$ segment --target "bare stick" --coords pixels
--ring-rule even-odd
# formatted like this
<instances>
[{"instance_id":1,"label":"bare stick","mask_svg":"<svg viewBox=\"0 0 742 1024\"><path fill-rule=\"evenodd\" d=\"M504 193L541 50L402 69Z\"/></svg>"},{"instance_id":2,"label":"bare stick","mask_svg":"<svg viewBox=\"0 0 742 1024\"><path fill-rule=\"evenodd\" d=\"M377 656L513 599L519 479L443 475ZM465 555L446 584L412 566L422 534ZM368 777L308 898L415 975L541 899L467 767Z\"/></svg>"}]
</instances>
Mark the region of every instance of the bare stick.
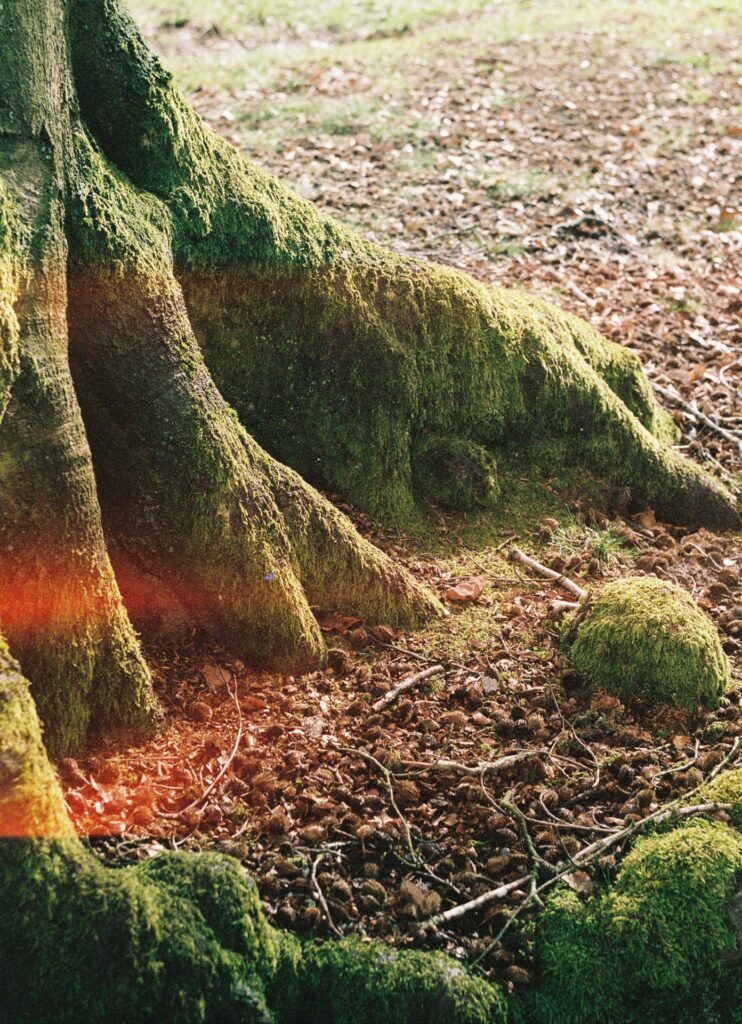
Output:
<instances>
[{"instance_id":1,"label":"bare stick","mask_svg":"<svg viewBox=\"0 0 742 1024\"><path fill-rule=\"evenodd\" d=\"M694 753L693 757L689 760L679 765L676 765L666 769L656 774L652 779L652 783L656 782L656 780L667 775L682 771L694 765L698 757L700 745L700 740L696 738Z\"/></svg>"},{"instance_id":2,"label":"bare stick","mask_svg":"<svg viewBox=\"0 0 742 1024\"><path fill-rule=\"evenodd\" d=\"M486 762L470 766L449 760L441 759L432 762L428 762L404 760L400 762L404 767L459 774L466 776L480 777L484 775L496 773L511 767L524 761L532 759L538 755L538 751L524 751L516 753L505 755L491 762Z\"/></svg>"},{"instance_id":3,"label":"bare stick","mask_svg":"<svg viewBox=\"0 0 742 1024\"><path fill-rule=\"evenodd\" d=\"M340 938L342 934L335 924L333 920L323 892L317 878L317 868L324 855L321 852L313 861L311 871L310 880L311 886L324 915L329 929L333 933Z\"/></svg>"},{"instance_id":4,"label":"bare stick","mask_svg":"<svg viewBox=\"0 0 742 1024\"><path fill-rule=\"evenodd\" d=\"M730 810L733 805L725 803L709 803L677 808L662 809L622 830L595 842L575 855L571 862L526 897L528 901L551 886L575 868L585 866L613 845L630 837L650 823L663 821L669 818L677 819L700 813L712 813ZM487 892L465 903L453 907L434 916L429 919L430 924L437 926L459 918L470 912L506 896L510 893L531 883L532 875L527 874Z\"/></svg>"},{"instance_id":5,"label":"bare stick","mask_svg":"<svg viewBox=\"0 0 742 1024\"><path fill-rule=\"evenodd\" d=\"M392 689L386 693L372 705L373 711L377 712L382 710L394 702L400 695L413 687L418 683L428 678L441 673L445 670L441 664L436 664L405 679Z\"/></svg>"},{"instance_id":6,"label":"bare stick","mask_svg":"<svg viewBox=\"0 0 742 1024\"><path fill-rule=\"evenodd\" d=\"M536 891L538 895L575 867L586 866L611 847L631 837L651 823L677 819L700 813L713 813L723 810L730 810L732 805L725 803L710 803L678 807L680 801L691 797L736 758L741 740L737 737L726 755L704 781L683 797L679 798L666 807L659 808L648 816L589 845L575 855L569 864L541 885ZM505 896L531 882L530 874L504 884L465 903L453 907L430 918L430 923L436 926L455 919ZM533 892L526 897L529 902L533 897Z\"/></svg>"},{"instance_id":7,"label":"bare stick","mask_svg":"<svg viewBox=\"0 0 742 1024\"><path fill-rule=\"evenodd\" d=\"M438 660L415 651L410 650L401 646L375 639L375 643L382 648L395 651L402 654L424 662L430 665L438 664ZM446 660L447 665L469 672L473 671L471 667L455 661L451 661Z\"/></svg>"},{"instance_id":8,"label":"bare stick","mask_svg":"<svg viewBox=\"0 0 742 1024\"><path fill-rule=\"evenodd\" d=\"M737 432L726 429L714 419L700 411L696 405L691 405L683 400L675 391L661 386L653 381L653 389L666 400L677 406L693 419L703 424L719 436L733 444L742 452L742 441Z\"/></svg>"},{"instance_id":9,"label":"bare stick","mask_svg":"<svg viewBox=\"0 0 742 1024\"><path fill-rule=\"evenodd\" d=\"M555 599L550 602L550 610L556 614L562 614L568 611L575 610L580 607L579 602L575 602Z\"/></svg>"},{"instance_id":10,"label":"bare stick","mask_svg":"<svg viewBox=\"0 0 742 1024\"><path fill-rule=\"evenodd\" d=\"M510 558L521 563L533 572L561 586L580 601L587 597L587 592L572 580L560 573L547 567L524 553L520 548L514 547L511 552Z\"/></svg>"}]
</instances>

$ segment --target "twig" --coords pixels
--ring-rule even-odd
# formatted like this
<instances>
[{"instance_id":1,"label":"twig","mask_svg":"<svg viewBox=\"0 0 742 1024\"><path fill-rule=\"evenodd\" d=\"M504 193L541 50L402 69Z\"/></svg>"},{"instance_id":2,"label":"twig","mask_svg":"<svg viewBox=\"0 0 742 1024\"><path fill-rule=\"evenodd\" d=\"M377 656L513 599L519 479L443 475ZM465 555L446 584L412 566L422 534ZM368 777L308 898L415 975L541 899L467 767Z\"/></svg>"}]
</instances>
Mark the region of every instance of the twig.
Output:
<instances>
[{"instance_id":1,"label":"twig","mask_svg":"<svg viewBox=\"0 0 742 1024\"><path fill-rule=\"evenodd\" d=\"M553 685L549 683L549 693L556 707L562 723L563 729L567 729L575 741L583 748L593 761L596 767L596 771L593 783L591 789L597 789L600 783L601 771L600 762L592 749L578 734L574 726L564 715L555 693Z\"/></svg>"},{"instance_id":2,"label":"twig","mask_svg":"<svg viewBox=\"0 0 742 1024\"><path fill-rule=\"evenodd\" d=\"M691 418L702 423L718 435L736 446L742 452L742 441L736 431L728 430L713 418L700 411L696 405L692 405L684 401L675 391L661 386L652 381L654 390L666 400L681 408Z\"/></svg>"},{"instance_id":3,"label":"twig","mask_svg":"<svg viewBox=\"0 0 742 1024\"><path fill-rule=\"evenodd\" d=\"M730 810L733 805L726 803L709 803L677 807L680 800L690 798L734 759L741 741L736 738L729 752L702 783L684 796L679 798L666 807L660 808L644 818L601 839L597 840L573 856L570 863L536 889L538 895L576 867L585 867L611 847L630 838L649 824L682 818L695 814ZM496 900L501 899L530 882L531 878L529 873L487 892L467 902L450 908L430 918L430 924L437 926L459 918Z\"/></svg>"},{"instance_id":4,"label":"twig","mask_svg":"<svg viewBox=\"0 0 742 1024\"><path fill-rule=\"evenodd\" d=\"M520 548L514 547L509 555L511 559L519 562L535 573L561 586L580 601L587 597L587 592L572 580L560 573L547 567L524 553Z\"/></svg>"},{"instance_id":5,"label":"twig","mask_svg":"<svg viewBox=\"0 0 742 1024\"><path fill-rule=\"evenodd\" d=\"M708 803L667 810L658 811L626 828L595 842L575 855L570 863L538 887L536 891L539 895L576 867L584 867L613 845L630 837L650 823L663 821L670 817L681 818L700 813L711 813L730 810L733 805L726 803ZM467 902L453 907L430 918L430 923L437 926L459 918L496 900L501 899L530 882L532 876L528 874L506 883Z\"/></svg>"},{"instance_id":6,"label":"twig","mask_svg":"<svg viewBox=\"0 0 742 1024\"><path fill-rule=\"evenodd\" d=\"M424 662L431 666L439 663L439 659L435 659L429 656L405 648L400 646L375 639L375 643L380 647L397 652ZM468 672L475 671L470 667L458 662L446 660L446 665Z\"/></svg>"},{"instance_id":7,"label":"twig","mask_svg":"<svg viewBox=\"0 0 742 1024\"><path fill-rule=\"evenodd\" d=\"M386 693L372 705L373 711L378 712L392 704L400 695L413 687L418 683L428 678L441 673L445 670L441 664L436 664L405 679L392 689Z\"/></svg>"},{"instance_id":8,"label":"twig","mask_svg":"<svg viewBox=\"0 0 742 1024\"><path fill-rule=\"evenodd\" d=\"M407 820L399 808L396 802L392 780L392 774L389 769L374 757L363 750L343 747L338 750L344 753L360 757L375 766L381 774L390 799L390 803L404 830L406 844L411 858L417 867L422 863L414 847L410 829Z\"/></svg>"},{"instance_id":9,"label":"twig","mask_svg":"<svg viewBox=\"0 0 742 1024\"><path fill-rule=\"evenodd\" d=\"M550 610L556 614L561 614L565 612L575 610L580 607L579 602L575 602L555 599L550 602Z\"/></svg>"},{"instance_id":10,"label":"twig","mask_svg":"<svg viewBox=\"0 0 742 1024\"><path fill-rule=\"evenodd\" d=\"M675 773L686 769L692 766L696 761L698 757L700 745L700 740L696 739L694 754L690 760L679 765L675 765L656 774L652 779L653 784L658 779L667 775Z\"/></svg>"},{"instance_id":11,"label":"twig","mask_svg":"<svg viewBox=\"0 0 742 1024\"><path fill-rule=\"evenodd\" d=\"M440 759L433 762L427 762L404 760L400 762L403 766L418 769L453 773L468 776L481 776L498 772L504 770L524 761L532 759L539 756L538 752L529 750L503 756L491 762L486 762L470 766L446 759Z\"/></svg>"},{"instance_id":12,"label":"twig","mask_svg":"<svg viewBox=\"0 0 742 1024\"><path fill-rule=\"evenodd\" d=\"M333 920L322 889L317 878L317 868L324 855L321 853L313 860L310 877L310 884L325 917L328 927L332 933L341 938L342 934L335 924Z\"/></svg>"}]
</instances>

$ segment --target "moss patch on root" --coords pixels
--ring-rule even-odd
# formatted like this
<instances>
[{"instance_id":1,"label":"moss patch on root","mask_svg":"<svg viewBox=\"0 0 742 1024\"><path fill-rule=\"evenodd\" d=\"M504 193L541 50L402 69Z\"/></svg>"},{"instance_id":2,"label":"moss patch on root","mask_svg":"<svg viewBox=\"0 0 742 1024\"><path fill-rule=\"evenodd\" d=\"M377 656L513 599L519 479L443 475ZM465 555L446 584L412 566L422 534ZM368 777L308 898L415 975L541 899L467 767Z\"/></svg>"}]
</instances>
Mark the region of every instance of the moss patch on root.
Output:
<instances>
[{"instance_id":1,"label":"moss patch on root","mask_svg":"<svg viewBox=\"0 0 742 1024\"><path fill-rule=\"evenodd\" d=\"M601 895L583 904L570 890L561 889L550 898L538 926L537 947L544 973L542 986L525 997L524 1017L531 1024L637 1024L650 1020L663 1024L738 1024L742 1019L742 973L740 967L742 940L729 909L741 886L742 836L720 822L697 821L675 831L641 840L627 857L616 882Z\"/></svg>"},{"instance_id":2,"label":"moss patch on root","mask_svg":"<svg viewBox=\"0 0 742 1024\"><path fill-rule=\"evenodd\" d=\"M62 793L43 746L41 729L28 683L21 675L18 665L10 656L5 640L0 636L0 837L39 835L69 836L73 830L66 813Z\"/></svg>"},{"instance_id":3,"label":"moss patch on root","mask_svg":"<svg viewBox=\"0 0 742 1024\"><path fill-rule=\"evenodd\" d=\"M457 962L437 953L399 952L377 942L370 944L351 939L303 949L296 937L271 929L261 910L257 889L237 860L216 854L168 853L128 868L109 868L98 861L76 839L0 841L0 981L4 1019L20 1024L197 1024L472 1024L505 1024L505 1001L498 989L469 975Z\"/></svg>"},{"instance_id":4,"label":"moss patch on root","mask_svg":"<svg viewBox=\"0 0 742 1024\"><path fill-rule=\"evenodd\" d=\"M300 971L302 999L295 1012L287 1018L286 1024L505 1024L507 1016L505 999L499 990L484 980L470 975L463 966L443 954L419 951L396 951L380 941L365 942L351 937L310 948L305 952Z\"/></svg>"},{"instance_id":5,"label":"moss patch on root","mask_svg":"<svg viewBox=\"0 0 742 1024\"><path fill-rule=\"evenodd\" d=\"M461 438L434 436L419 440L413 447L412 454L413 479L416 489L427 498L447 509L473 511L494 506L500 494L496 462L490 453L482 446Z\"/></svg>"},{"instance_id":6,"label":"moss patch on root","mask_svg":"<svg viewBox=\"0 0 742 1024\"><path fill-rule=\"evenodd\" d=\"M319 484L389 521L403 523L415 515L413 445L417 437L459 437L498 456L528 452L531 473L550 473L557 466L575 466L652 505L659 514L689 524L740 528L732 496L698 467L680 457L667 443L672 433L669 417L658 408L637 356L603 338L586 323L524 294L486 287L453 270L397 256L345 229L245 160L228 143L212 134L185 102L117 0L77 0L71 7L71 42L75 81L85 121L106 155L136 186L159 199L168 219L175 269L195 332L218 387L257 442L312 483Z\"/></svg>"},{"instance_id":7,"label":"moss patch on root","mask_svg":"<svg viewBox=\"0 0 742 1024\"><path fill-rule=\"evenodd\" d=\"M639 696L653 703L672 703L689 710L700 704L715 707L730 683L730 665L713 624L683 589L653 577L621 579L604 587L594 602L574 614L566 641L574 668L592 682L625 700Z\"/></svg>"}]
</instances>

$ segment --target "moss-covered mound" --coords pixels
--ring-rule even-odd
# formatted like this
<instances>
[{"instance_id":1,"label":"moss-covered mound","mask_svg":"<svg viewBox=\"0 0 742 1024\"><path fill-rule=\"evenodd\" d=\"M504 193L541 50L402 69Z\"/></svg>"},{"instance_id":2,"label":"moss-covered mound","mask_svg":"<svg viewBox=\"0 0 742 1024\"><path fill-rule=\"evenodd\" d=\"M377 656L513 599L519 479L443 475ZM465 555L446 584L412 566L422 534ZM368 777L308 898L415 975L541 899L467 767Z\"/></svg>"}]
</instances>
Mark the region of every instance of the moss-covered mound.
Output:
<instances>
[{"instance_id":1,"label":"moss-covered mound","mask_svg":"<svg viewBox=\"0 0 742 1024\"><path fill-rule=\"evenodd\" d=\"M500 493L495 458L482 446L460 438L433 436L419 440L414 447L412 460L414 481L416 490L442 507L467 511L490 507L496 503Z\"/></svg>"},{"instance_id":2,"label":"moss-covered mound","mask_svg":"<svg viewBox=\"0 0 742 1024\"><path fill-rule=\"evenodd\" d=\"M567 640L573 666L586 678L625 700L638 696L655 703L673 703L690 710L698 704L714 707L730 683L730 667L714 626L686 592L675 585L651 577L623 579L605 586L593 603L575 613Z\"/></svg>"},{"instance_id":3,"label":"moss-covered mound","mask_svg":"<svg viewBox=\"0 0 742 1024\"><path fill-rule=\"evenodd\" d=\"M76 840L57 842L5 842L0 850L0 979L4 1019L22 1024L75 1024L161 1022L191 1024L247 1024L270 1021L263 990L279 964L279 943L260 912L258 894L236 861L213 855L167 854L132 868L108 869L94 859Z\"/></svg>"},{"instance_id":4,"label":"moss-covered mound","mask_svg":"<svg viewBox=\"0 0 742 1024\"><path fill-rule=\"evenodd\" d=\"M379 941L365 942L354 937L332 942L306 950L300 970L302 1000L286 1024L455 1024L505 1024L507 1017L505 999L499 991L484 980L474 978L454 960L441 954L421 951L396 951Z\"/></svg>"},{"instance_id":5,"label":"moss-covered mound","mask_svg":"<svg viewBox=\"0 0 742 1024\"><path fill-rule=\"evenodd\" d=\"M492 985L472 978L457 962L439 954L395 951L382 944L345 940L303 950L294 936L273 930L263 916L256 887L235 859L213 854L166 853L136 866L114 869L101 864L76 840L0 841L0 1020L19 1024L301 1024L486 1024L505 1024L504 999Z\"/></svg>"},{"instance_id":6,"label":"moss-covered mound","mask_svg":"<svg viewBox=\"0 0 742 1024\"><path fill-rule=\"evenodd\" d=\"M627 858L615 884L598 897L582 904L574 892L565 889L553 894L538 925L537 947L544 973L542 986L525 998L524 1017L531 1024L640 1024L649 1020L661 1024L738 1024L742 1021L742 940L730 911L742 883L742 836L719 822L698 821L683 828L640 841Z\"/></svg>"}]
</instances>

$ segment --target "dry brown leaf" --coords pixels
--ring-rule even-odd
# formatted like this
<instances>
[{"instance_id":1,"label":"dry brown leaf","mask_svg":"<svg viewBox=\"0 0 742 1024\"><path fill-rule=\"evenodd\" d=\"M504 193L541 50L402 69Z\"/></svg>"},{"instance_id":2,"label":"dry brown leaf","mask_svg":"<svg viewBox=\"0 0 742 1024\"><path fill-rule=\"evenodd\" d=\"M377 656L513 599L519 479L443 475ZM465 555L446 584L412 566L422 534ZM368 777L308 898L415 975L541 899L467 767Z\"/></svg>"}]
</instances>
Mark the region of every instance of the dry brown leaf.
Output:
<instances>
[{"instance_id":1,"label":"dry brown leaf","mask_svg":"<svg viewBox=\"0 0 742 1024\"><path fill-rule=\"evenodd\" d=\"M564 875L563 878L569 887L579 895L588 896L592 894L594 889L594 884L587 873L583 871L576 871Z\"/></svg>"},{"instance_id":2,"label":"dry brown leaf","mask_svg":"<svg viewBox=\"0 0 742 1024\"><path fill-rule=\"evenodd\" d=\"M657 524L656 516L652 509L648 508L634 517L645 529L653 529Z\"/></svg>"},{"instance_id":3,"label":"dry brown leaf","mask_svg":"<svg viewBox=\"0 0 742 1024\"><path fill-rule=\"evenodd\" d=\"M460 583L446 590L445 596L448 601L462 603L474 601L480 597L483 591L486 577L477 577Z\"/></svg>"},{"instance_id":4,"label":"dry brown leaf","mask_svg":"<svg viewBox=\"0 0 742 1024\"><path fill-rule=\"evenodd\" d=\"M226 685L231 673L212 662L206 661L201 669L201 674L208 688L212 691L217 690Z\"/></svg>"}]
</instances>

